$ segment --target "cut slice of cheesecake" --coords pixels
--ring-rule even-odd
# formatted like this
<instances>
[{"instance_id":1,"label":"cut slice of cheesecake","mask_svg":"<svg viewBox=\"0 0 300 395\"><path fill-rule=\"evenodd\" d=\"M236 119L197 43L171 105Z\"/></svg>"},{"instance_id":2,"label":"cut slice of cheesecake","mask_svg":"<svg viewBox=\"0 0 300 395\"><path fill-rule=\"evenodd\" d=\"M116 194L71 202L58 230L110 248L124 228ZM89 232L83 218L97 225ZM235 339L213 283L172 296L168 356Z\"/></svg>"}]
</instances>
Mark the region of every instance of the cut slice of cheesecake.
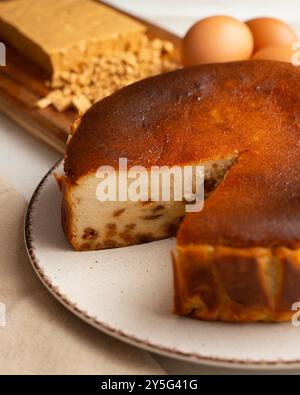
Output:
<instances>
[{"instance_id":1,"label":"cut slice of cheesecake","mask_svg":"<svg viewBox=\"0 0 300 395\"><path fill-rule=\"evenodd\" d=\"M66 178L61 178L60 182L64 197L62 218L65 231L74 249L79 251L86 250L92 250L132 245L165 238L176 234L180 224L186 213L186 200L174 201L174 186L171 182L170 201L160 200L151 200L151 191L149 191L148 198L140 201L102 201L97 198L97 189L99 185L99 179L96 172L83 177L75 183ZM237 160L237 152L223 159L209 161L197 164L204 167L204 187L206 196L212 192L223 179L227 171ZM116 173L116 178L122 177L122 169ZM128 190L133 181L127 177ZM150 186L151 178L149 169L147 176Z\"/></svg>"},{"instance_id":2,"label":"cut slice of cheesecake","mask_svg":"<svg viewBox=\"0 0 300 395\"><path fill-rule=\"evenodd\" d=\"M223 64L198 66L169 73L133 84L94 105L82 118L69 144L65 160L65 176L62 181L63 199L62 221L68 239L76 250L122 246L165 237L174 233L179 224L176 249L173 253L174 263L175 313L205 320L219 320L236 322L285 321L291 318L293 303L300 300L300 144L300 71L287 63L264 61L246 61ZM184 214L182 202L123 202L98 202L95 197L97 168L104 165L118 170L119 158L127 158L128 166L143 166L148 172L152 166L178 166L201 164L205 167L207 197L202 212Z\"/></svg>"}]
</instances>

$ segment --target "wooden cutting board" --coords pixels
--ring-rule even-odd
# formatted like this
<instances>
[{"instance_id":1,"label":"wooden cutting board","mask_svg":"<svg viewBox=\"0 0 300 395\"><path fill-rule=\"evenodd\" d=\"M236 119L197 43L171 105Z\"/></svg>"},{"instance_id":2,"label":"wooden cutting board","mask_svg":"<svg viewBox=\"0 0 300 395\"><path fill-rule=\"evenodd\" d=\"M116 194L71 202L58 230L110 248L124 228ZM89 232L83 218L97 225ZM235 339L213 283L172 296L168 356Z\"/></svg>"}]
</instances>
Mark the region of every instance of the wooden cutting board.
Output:
<instances>
[{"instance_id":1,"label":"wooden cutting board","mask_svg":"<svg viewBox=\"0 0 300 395\"><path fill-rule=\"evenodd\" d=\"M46 74L36 65L28 60L22 55L12 48L7 46L6 63L6 67L0 67L0 111L7 115L28 132L34 136L60 152L64 153L66 146L67 137L70 129L70 125L77 115L76 110L71 110L61 113L57 112L54 108L50 107L41 110L34 107L37 100L49 93L45 83L47 79ZM148 27L147 34L150 38L156 38L167 39L173 42L178 53L180 42L180 38L169 32L144 20L129 14L118 9L118 11L135 19L141 22ZM111 8L117 8L108 5Z\"/></svg>"}]
</instances>

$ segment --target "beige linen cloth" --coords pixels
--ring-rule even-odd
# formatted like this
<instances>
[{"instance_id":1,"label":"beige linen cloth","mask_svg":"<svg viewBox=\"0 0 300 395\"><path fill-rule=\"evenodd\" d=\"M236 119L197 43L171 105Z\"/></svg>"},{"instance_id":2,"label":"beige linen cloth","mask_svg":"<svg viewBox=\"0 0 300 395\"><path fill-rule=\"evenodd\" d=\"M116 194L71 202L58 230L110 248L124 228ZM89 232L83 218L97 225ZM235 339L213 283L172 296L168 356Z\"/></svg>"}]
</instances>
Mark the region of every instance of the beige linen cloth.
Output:
<instances>
[{"instance_id":1,"label":"beige linen cloth","mask_svg":"<svg viewBox=\"0 0 300 395\"><path fill-rule=\"evenodd\" d=\"M6 305L6 327L1 326L0 319L0 374L160 374L164 373L148 353L132 347L103 334L89 326L74 316L63 307L48 293L35 274L28 260L23 241L23 220L26 203L23 197L4 179L0 177L0 303Z\"/></svg>"}]
</instances>

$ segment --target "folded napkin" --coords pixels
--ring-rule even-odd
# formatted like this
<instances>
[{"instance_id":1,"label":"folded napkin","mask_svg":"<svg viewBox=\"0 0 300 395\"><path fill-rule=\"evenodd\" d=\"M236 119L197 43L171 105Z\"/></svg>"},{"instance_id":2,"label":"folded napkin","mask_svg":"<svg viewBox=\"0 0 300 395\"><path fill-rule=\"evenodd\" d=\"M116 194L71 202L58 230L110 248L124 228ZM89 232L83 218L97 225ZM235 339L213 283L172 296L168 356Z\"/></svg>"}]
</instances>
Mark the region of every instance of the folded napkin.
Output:
<instances>
[{"instance_id":1,"label":"folded napkin","mask_svg":"<svg viewBox=\"0 0 300 395\"><path fill-rule=\"evenodd\" d=\"M89 326L74 316L64 308L48 293L35 274L28 260L23 241L23 220L26 203L23 197L10 185L4 179L0 178L0 328L0 374L160 374L164 373L148 353L127 345L104 334Z\"/></svg>"}]
</instances>

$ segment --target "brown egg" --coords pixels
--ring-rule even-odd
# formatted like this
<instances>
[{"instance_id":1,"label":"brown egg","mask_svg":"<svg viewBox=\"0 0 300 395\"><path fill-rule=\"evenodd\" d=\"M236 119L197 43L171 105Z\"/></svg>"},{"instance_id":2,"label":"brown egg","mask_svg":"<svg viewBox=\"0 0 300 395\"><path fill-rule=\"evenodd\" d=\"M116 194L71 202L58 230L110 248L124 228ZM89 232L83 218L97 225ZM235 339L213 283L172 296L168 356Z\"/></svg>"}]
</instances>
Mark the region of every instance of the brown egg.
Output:
<instances>
[{"instance_id":1,"label":"brown egg","mask_svg":"<svg viewBox=\"0 0 300 395\"><path fill-rule=\"evenodd\" d=\"M290 26L284 22L280 20L272 18L257 18L247 21L246 23L249 27L253 35L254 41L254 53L261 49L265 47L274 46L288 46L299 40L296 34Z\"/></svg>"},{"instance_id":2,"label":"brown egg","mask_svg":"<svg viewBox=\"0 0 300 395\"><path fill-rule=\"evenodd\" d=\"M273 60L286 62L291 63L294 55L296 55L295 51L292 51L291 47L289 46L269 46L271 47L266 47L258 51L253 55L252 59L255 60L260 60L258 59L267 60Z\"/></svg>"},{"instance_id":3,"label":"brown egg","mask_svg":"<svg viewBox=\"0 0 300 395\"><path fill-rule=\"evenodd\" d=\"M226 16L213 16L201 20L192 26L183 39L182 48L182 61L184 66L190 66L203 63L209 63L224 62L250 59L253 49L253 37L247 25L233 18Z\"/></svg>"}]
</instances>

